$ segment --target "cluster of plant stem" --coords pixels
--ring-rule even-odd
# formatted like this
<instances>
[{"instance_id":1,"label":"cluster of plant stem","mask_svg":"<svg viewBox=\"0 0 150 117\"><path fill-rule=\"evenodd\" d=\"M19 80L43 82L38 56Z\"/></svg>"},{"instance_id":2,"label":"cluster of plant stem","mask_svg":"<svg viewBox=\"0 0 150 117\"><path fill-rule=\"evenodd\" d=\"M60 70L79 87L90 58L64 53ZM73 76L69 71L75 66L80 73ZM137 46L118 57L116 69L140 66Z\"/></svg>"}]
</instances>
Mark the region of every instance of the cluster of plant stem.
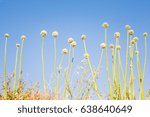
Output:
<instances>
[{"instance_id":1,"label":"cluster of plant stem","mask_svg":"<svg viewBox=\"0 0 150 117\"><path fill-rule=\"evenodd\" d=\"M139 99L145 99L144 93L144 89L143 87L146 67L147 57L147 38L148 34L145 32L143 35L145 44L144 68L141 67L140 55L138 48L138 37L133 37L134 32L128 24L125 27L127 35L126 36L126 47L125 62L125 66L122 65L121 52L121 46L119 42L120 38L120 33L115 31L114 36L116 43L114 44L108 44L107 32L109 25L106 21L101 25L104 29L104 41L100 45L101 51L98 64L96 68L91 65L90 55L87 50L86 43L86 35L82 34L81 38L83 42L84 52L83 57L86 62L83 66L81 73L81 78L77 82L79 86L75 85L78 91L74 92L71 83L73 79L73 73L74 53L75 46L77 45L73 38L68 38L69 49L63 48L62 51L61 60L57 66L57 50L56 43L58 36L58 32L56 31L52 32L52 36L54 40L54 68L53 72L54 86L54 93L53 98L50 97L47 87L47 82L45 76L44 48L44 42L47 35L47 31L43 30L40 34L42 38L41 59L42 57L42 75L44 90L43 94L45 98L44 99L90 99L90 94L93 90L97 99L104 99L99 90L99 84L96 80L99 75L103 57L105 53L105 60L106 64L105 66L109 88L108 99L113 100L113 99L117 100L121 99L128 100L132 100L137 98L135 87L135 78L136 70L138 74L140 94ZM14 83L13 84L13 90L9 91L8 89L7 76L6 62L7 48L7 44L9 35L7 32L5 35L4 60L4 82L3 86L4 91L2 99L10 99L10 94L16 95L17 93L23 92L23 86L21 82L22 78L22 56L23 52L24 42L26 40L26 36L21 36L22 42L20 52L20 56L19 73L17 78L18 54L19 52L20 44L16 44L16 56L14 69L13 74ZM63 65L64 57L68 54L68 63L67 67L62 70L61 68ZM60 85L61 73L64 77L63 88L63 92L60 91ZM112 58L109 58L109 47L110 49ZM132 60L136 57L136 63ZM134 65L136 65L137 69L134 69ZM32 88L34 89L37 85L34 85ZM108 62L112 61L111 66ZM123 84L121 81L123 78ZM29 99L27 98L21 98L24 99ZM40 95L38 91L39 96ZM57 68L58 65L58 70ZM88 71L89 68L89 73Z\"/></svg>"}]
</instances>

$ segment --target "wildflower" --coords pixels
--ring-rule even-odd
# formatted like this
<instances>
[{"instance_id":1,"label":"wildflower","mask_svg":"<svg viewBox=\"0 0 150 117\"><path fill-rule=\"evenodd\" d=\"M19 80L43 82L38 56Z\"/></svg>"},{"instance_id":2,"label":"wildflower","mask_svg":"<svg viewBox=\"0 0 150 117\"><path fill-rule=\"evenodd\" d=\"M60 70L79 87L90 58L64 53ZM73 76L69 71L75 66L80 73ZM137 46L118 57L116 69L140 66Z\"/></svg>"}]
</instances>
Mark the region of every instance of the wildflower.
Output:
<instances>
[{"instance_id":1,"label":"wildflower","mask_svg":"<svg viewBox=\"0 0 150 117\"><path fill-rule=\"evenodd\" d=\"M17 46L19 49L20 45L21 44L16 44L16 48Z\"/></svg>"},{"instance_id":2,"label":"wildflower","mask_svg":"<svg viewBox=\"0 0 150 117\"><path fill-rule=\"evenodd\" d=\"M26 36L22 35L21 38L23 40L27 39L26 38Z\"/></svg>"},{"instance_id":3,"label":"wildflower","mask_svg":"<svg viewBox=\"0 0 150 117\"><path fill-rule=\"evenodd\" d=\"M109 48L110 47L112 50L114 48L114 44L110 44Z\"/></svg>"},{"instance_id":4,"label":"wildflower","mask_svg":"<svg viewBox=\"0 0 150 117\"><path fill-rule=\"evenodd\" d=\"M132 29L131 28L131 26L129 25L125 25L125 29L128 30Z\"/></svg>"},{"instance_id":5,"label":"wildflower","mask_svg":"<svg viewBox=\"0 0 150 117\"><path fill-rule=\"evenodd\" d=\"M117 32L115 33L114 34L115 38L118 39L120 38L120 34L121 33Z\"/></svg>"},{"instance_id":6,"label":"wildflower","mask_svg":"<svg viewBox=\"0 0 150 117\"><path fill-rule=\"evenodd\" d=\"M143 34L144 37L147 37L148 35L147 31L146 33L145 31Z\"/></svg>"},{"instance_id":7,"label":"wildflower","mask_svg":"<svg viewBox=\"0 0 150 117\"><path fill-rule=\"evenodd\" d=\"M62 52L64 55L68 54L68 51L65 47L64 49L63 47Z\"/></svg>"},{"instance_id":8,"label":"wildflower","mask_svg":"<svg viewBox=\"0 0 150 117\"><path fill-rule=\"evenodd\" d=\"M102 25L102 27L107 28L109 27L109 24L106 22L105 21Z\"/></svg>"},{"instance_id":9,"label":"wildflower","mask_svg":"<svg viewBox=\"0 0 150 117\"><path fill-rule=\"evenodd\" d=\"M6 38L9 38L10 36L7 32L5 35Z\"/></svg>"},{"instance_id":10,"label":"wildflower","mask_svg":"<svg viewBox=\"0 0 150 117\"><path fill-rule=\"evenodd\" d=\"M129 35L133 35L134 34L134 30L129 30L128 34L129 32Z\"/></svg>"},{"instance_id":11,"label":"wildflower","mask_svg":"<svg viewBox=\"0 0 150 117\"><path fill-rule=\"evenodd\" d=\"M77 44L74 40L71 44L72 47L75 47Z\"/></svg>"},{"instance_id":12,"label":"wildflower","mask_svg":"<svg viewBox=\"0 0 150 117\"><path fill-rule=\"evenodd\" d=\"M71 43L74 41L73 38L68 38L68 42Z\"/></svg>"},{"instance_id":13,"label":"wildflower","mask_svg":"<svg viewBox=\"0 0 150 117\"><path fill-rule=\"evenodd\" d=\"M40 34L42 37L46 37L47 33L47 32L48 31L42 30Z\"/></svg>"},{"instance_id":14,"label":"wildflower","mask_svg":"<svg viewBox=\"0 0 150 117\"><path fill-rule=\"evenodd\" d=\"M138 41L138 37L134 37L133 39L135 42L136 44Z\"/></svg>"},{"instance_id":15,"label":"wildflower","mask_svg":"<svg viewBox=\"0 0 150 117\"><path fill-rule=\"evenodd\" d=\"M58 32L57 31L53 31L55 32L52 32L52 36L55 38L59 37L58 36Z\"/></svg>"},{"instance_id":16,"label":"wildflower","mask_svg":"<svg viewBox=\"0 0 150 117\"><path fill-rule=\"evenodd\" d=\"M118 44L116 47L117 50L120 50L121 48L120 44L119 46Z\"/></svg>"},{"instance_id":17,"label":"wildflower","mask_svg":"<svg viewBox=\"0 0 150 117\"><path fill-rule=\"evenodd\" d=\"M103 49L107 48L106 47L106 44L105 43L101 43L100 47Z\"/></svg>"},{"instance_id":18,"label":"wildflower","mask_svg":"<svg viewBox=\"0 0 150 117\"><path fill-rule=\"evenodd\" d=\"M85 53L84 56L85 59L89 59L89 54L87 53Z\"/></svg>"},{"instance_id":19,"label":"wildflower","mask_svg":"<svg viewBox=\"0 0 150 117\"><path fill-rule=\"evenodd\" d=\"M83 34L81 37L82 40L86 40L86 35Z\"/></svg>"}]
</instances>

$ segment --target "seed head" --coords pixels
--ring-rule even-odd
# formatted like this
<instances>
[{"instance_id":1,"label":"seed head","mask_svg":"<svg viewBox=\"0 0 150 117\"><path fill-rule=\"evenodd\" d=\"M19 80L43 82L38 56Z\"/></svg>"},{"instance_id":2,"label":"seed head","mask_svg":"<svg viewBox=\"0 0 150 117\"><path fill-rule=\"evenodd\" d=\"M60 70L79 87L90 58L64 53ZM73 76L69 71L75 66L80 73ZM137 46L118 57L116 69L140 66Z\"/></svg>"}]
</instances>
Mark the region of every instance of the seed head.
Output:
<instances>
[{"instance_id":1,"label":"seed head","mask_svg":"<svg viewBox=\"0 0 150 117\"><path fill-rule=\"evenodd\" d=\"M135 40L133 38L131 41L132 44L135 44Z\"/></svg>"},{"instance_id":2,"label":"seed head","mask_svg":"<svg viewBox=\"0 0 150 117\"><path fill-rule=\"evenodd\" d=\"M134 34L134 30L130 30L128 31L129 35L133 35Z\"/></svg>"},{"instance_id":3,"label":"seed head","mask_svg":"<svg viewBox=\"0 0 150 117\"><path fill-rule=\"evenodd\" d=\"M104 49L106 48L106 44L105 43L101 43L100 46L103 50Z\"/></svg>"},{"instance_id":4,"label":"seed head","mask_svg":"<svg viewBox=\"0 0 150 117\"><path fill-rule=\"evenodd\" d=\"M118 44L116 47L117 50L120 50L121 48L120 44L119 46Z\"/></svg>"},{"instance_id":5,"label":"seed head","mask_svg":"<svg viewBox=\"0 0 150 117\"><path fill-rule=\"evenodd\" d=\"M138 37L134 37L133 39L135 42L136 44L138 41Z\"/></svg>"},{"instance_id":6,"label":"seed head","mask_svg":"<svg viewBox=\"0 0 150 117\"><path fill-rule=\"evenodd\" d=\"M64 49L63 47L62 52L64 55L68 54L68 51L65 47Z\"/></svg>"},{"instance_id":7,"label":"seed head","mask_svg":"<svg viewBox=\"0 0 150 117\"><path fill-rule=\"evenodd\" d=\"M71 43L75 40L72 38L68 38L68 42Z\"/></svg>"},{"instance_id":8,"label":"seed head","mask_svg":"<svg viewBox=\"0 0 150 117\"><path fill-rule=\"evenodd\" d=\"M86 35L82 34L81 38L82 40L86 40Z\"/></svg>"},{"instance_id":9,"label":"seed head","mask_svg":"<svg viewBox=\"0 0 150 117\"><path fill-rule=\"evenodd\" d=\"M46 30L42 30L40 34L42 38L43 37L46 37L47 33L47 31Z\"/></svg>"},{"instance_id":10,"label":"seed head","mask_svg":"<svg viewBox=\"0 0 150 117\"><path fill-rule=\"evenodd\" d=\"M110 44L109 48L110 47L112 50L114 48L114 44Z\"/></svg>"},{"instance_id":11,"label":"seed head","mask_svg":"<svg viewBox=\"0 0 150 117\"><path fill-rule=\"evenodd\" d=\"M20 46L20 44L16 44L16 47L19 48Z\"/></svg>"},{"instance_id":12,"label":"seed head","mask_svg":"<svg viewBox=\"0 0 150 117\"><path fill-rule=\"evenodd\" d=\"M74 40L71 44L72 47L75 47L77 44Z\"/></svg>"},{"instance_id":13,"label":"seed head","mask_svg":"<svg viewBox=\"0 0 150 117\"><path fill-rule=\"evenodd\" d=\"M130 68L133 68L133 66L134 65L130 64Z\"/></svg>"},{"instance_id":14,"label":"seed head","mask_svg":"<svg viewBox=\"0 0 150 117\"><path fill-rule=\"evenodd\" d=\"M5 33L5 38L9 38L11 36L7 33Z\"/></svg>"},{"instance_id":15,"label":"seed head","mask_svg":"<svg viewBox=\"0 0 150 117\"><path fill-rule=\"evenodd\" d=\"M24 35L22 35L21 38L22 40L26 40L26 36Z\"/></svg>"},{"instance_id":16,"label":"seed head","mask_svg":"<svg viewBox=\"0 0 150 117\"><path fill-rule=\"evenodd\" d=\"M139 51L135 51L135 54L138 55L139 55Z\"/></svg>"},{"instance_id":17,"label":"seed head","mask_svg":"<svg viewBox=\"0 0 150 117\"><path fill-rule=\"evenodd\" d=\"M109 26L110 25L106 22L105 21L102 25L103 28L108 28Z\"/></svg>"},{"instance_id":18,"label":"seed head","mask_svg":"<svg viewBox=\"0 0 150 117\"><path fill-rule=\"evenodd\" d=\"M89 59L89 54L87 53L85 53L84 56L85 59Z\"/></svg>"},{"instance_id":19,"label":"seed head","mask_svg":"<svg viewBox=\"0 0 150 117\"><path fill-rule=\"evenodd\" d=\"M132 29L131 28L131 26L129 25L125 25L125 29L128 30Z\"/></svg>"},{"instance_id":20,"label":"seed head","mask_svg":"<svg viewBox=\"0 0 150 117\"><path fill-rule=\"evenodd\" d=\"M146 33L145 31L143 34L144 37L147 37L148 35L147 31Z\"/></svg>"},{"instance_id":21,"label":"seed head","mask_svg":"<svg viewBox=\"0 0 150 117\"><path fill-rule=\"evenodd\" d=\"M57 31L53 31L55 32L52 32L52 36L55 38L59 37L58 36L58 32Z\"/></svg>"},{"instance_id":22,"label":"seed head","mask_svg":"<svg viewBox=\"0 0 150 117\"><path fill-rule=\"evenodd\" d=\"M121 33L117 32L115 33L114 34L115 38L118 39L120 38L120 34Z\"/></svg>"}]
</instances>

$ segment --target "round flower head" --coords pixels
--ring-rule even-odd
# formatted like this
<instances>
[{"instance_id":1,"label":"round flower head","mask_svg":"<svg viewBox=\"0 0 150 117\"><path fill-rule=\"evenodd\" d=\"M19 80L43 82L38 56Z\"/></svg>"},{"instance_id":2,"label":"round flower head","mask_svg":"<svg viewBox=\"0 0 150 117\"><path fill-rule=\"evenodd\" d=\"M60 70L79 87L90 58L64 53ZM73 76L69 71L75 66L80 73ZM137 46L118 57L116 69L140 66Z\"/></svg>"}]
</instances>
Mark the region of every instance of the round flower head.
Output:
<instances>
[{"instance_id":1,"label":"round flower head","mask_svg":"<svg viewBox=\"0 0 150 117\"><path fill-rule=\"evenodd\" d=\"M65 47L64 49L63 47L62 52L64 55L68 54L68 51Z\"/></svg>"},{"instance_id":2,"label":"round flower head","mask_svg":"<svg viewBox=\"0 0 150 117\"><path fill-rule=\"evenodd\" d=\"M82 40L86 40L86 35L83 34L81 37Z\"/></svg>"},{"instance_id":3,"label":"round flower head","mask_svg":"<svg viewBox=\"0 0 150 117\"><path fill-rule=\"evenodd\" d=\"M133 38L131 41L132 44L135 44L135 40Z\"/></svg>"},{"instance_id":4,"label":"round flower head","mask_svg":"<svg viewBox=\"0 0 150 117\"><path fill-rule=\"evenodd\" d=\"M105 21L102 25L102 27L107 28L109 27L109 24L106 22Z\"/></svg>"},{"instance_id":5,"label":"round flower head","mask_svg":"<svg viewBox=\"0 0 150 117\"><path fill-rule=\"evenodd\" d=\"M55 32L52 32L52 36L55 38L59 37L58 36L58 32L57 31L53 31Z\"/></svg>"},{"instance_id":6,"label":"round flower head","mask_svg":"<svg viewBox=\"0 0 150 117\"><path fill-rule=\"evenodd\" d=\"M118 39L120 38L120 34L121 33L117 32L115 33L114 34L115 38Z\"/></svg>"},{"instance_id":7,"label":"round flower head","mask_svg":"<svg viewBox=\"0 0 150 117\"><path fill-rule=\"evenodd\" d=\"M48 31L42 30L40 34L42 37L46 37L47 33L47 32Z\"/></svg>"},{"instance_id":8,"label":"round flower head","mask_svg":"<svg viewBox=\"0 0 150 117\"><path fill-rule=\"evenodd\" d=\"M146 33L145 31L143 34L144 37L147 37L148 35L147 31Z\"/></svg>"},{"instance_id":9,"label":"round flower head","mask_svg":"<svg viewBox=\"0 0 150 117\"><path fill-rule=\"evenodd\" d=\"M130 68L133 68L133 65L131 63Z\"/></svg>"},{"instance_id":10,"label":"round flower head","mask_svg":"<svg viewBox=\"0 0 150 117\"><path fill-rule=\"evenodd\" d=\"M89 54L87 53L85 53L84 56L85 59L89 59Z\"/></svg>"},{"instance_id":11,"label":"round flower head","mask_svg":"<svg viewBox=\"0 0 150 117\"><path fill-rule=\"evenodd\" d=\"M138 55L139 53L139 51L135 51L135 54Z\"/></svg>"},{"instance_id":12,"label":"round flower head","mask_svg":"<svg viewBox=\"0 0 150 117\"><path fill-rule=\"evenodd\" d=\"M138 41L138 37L134 37L133 39L135 42L136 44Z\"/></svg>"},{"instance_id":13,"label":"round flower head","mask_svg":"<svg viewBox=\"0 0 150 117\"><path fill-rule=\"evenodd\" d=\"M16 48L17 46L19 49L20 45L21 44L16 44Z\"/></svg>"},{"instance_id":14,"label":"round flower head","mask_svg":"<svg viewBox=\"0 0 150 117\"><path fill-rule=\"evenodd\" d=\"M104 49L106 48L106 44L105 43L101 43L100 46L103 50Z\"/></svg>"},{"instance_id":15,"label":"round flower head","mask_svg":"<svg viewBox=\"0 0 150 117\"><path fill-rule=\"evenodd\" d=\"M125 29L128 30L132 29L131 28L131 26L129 25L125 25Z\"/></svg>"},{"instance_id":16,"label":"round flower head","mask_svg":"<svg viewBox=\"0 0 150 117\"><path fill-rule=\"evenodd\" d=\"M75 47L77 44L74 40L71 44L72 47Z\"/></svg>"},{"instance_id":17,"label":"round flower head","mask_svg":"<svg viewBox=\"0 0 150 117\"><path fill-rule=\"evenodd\" d=\"M110 47L112 50L114 48L114 44L110 44L109 48Z\"/></svg>"},{"instance_id":18,"label":"round flower head","mask_svg":"<svg viewBox=\"0 0 150 117\"><path fill-rule=\"evenodd\" d=\"M71 43L74 41L73 38L68 38L68 42Z\"/></svg>"},{"instance_id":19,"label":"round flower head","mask_svg":"<svg viewBox=\"0 0 150 117\"><path fill-rule=\"evenodd\" d=\"M22 35L21 38L23 40L27 39L26 38L26 36Z\"/></svg>"},{"instance_id":20,"label":"round flower head","mask_svg":"<svg viewBox=\"0 0 150 117\"><path fill-rule=\"evenodd\" d=\"M134 33L134 31L132 30L130 30L128 31L129 35L133 35Z\"/></svg>"},{"instance_id":21,"label":"round flower head","mask_svg":"<svg viewBox=\"0 0 150 117\"><path fill-rule=\"evenodd\" d=\"M5 35L5 38L9 38L10 36L7 32Z\"/></svg>"},{"instance_id":22,"label":"round flower head","mask_svg":"<svg viewBox=\"0 0 150 117\"><path fill-rule=\"evenodd\" d=\"M118 44L116 47L117 50L120 50L121 48L120 44L119 46Z\"/></svg>"}]
</instances>

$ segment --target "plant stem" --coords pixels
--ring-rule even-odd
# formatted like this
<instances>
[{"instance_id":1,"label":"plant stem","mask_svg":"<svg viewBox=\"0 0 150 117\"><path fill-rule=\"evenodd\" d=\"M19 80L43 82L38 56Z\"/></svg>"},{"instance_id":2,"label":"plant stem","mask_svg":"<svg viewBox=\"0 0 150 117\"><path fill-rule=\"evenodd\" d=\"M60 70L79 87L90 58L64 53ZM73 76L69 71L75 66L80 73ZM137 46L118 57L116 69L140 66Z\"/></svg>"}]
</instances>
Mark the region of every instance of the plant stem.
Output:
<instances>
[{"instance_id":1,"label":"plant stem","mask_svg":"<svg viewBox=\"0 0 150 117\"><path fill-rule=\"evenodd\" d=\"M129 41L128 43L129 39L129 35L127 30L126 44L126 59L125 68L125 72L124 76L125 74L124 79L124 98L126 101L126 82L128 71L128 51Z\"/></svg>"},{"instance_id":2,"label":"plant stem","mask_svg":"<svg viewBox=\"0 0 150 117\"><path fill-rule=\"evenodd\" d=\"M54 38L54 81L55 91L55 95L57 95L57 83L56 70L56 61L57 63L56 57L57 55L56 50L57 52L56 47L56 38Z\"/></svg>"},{"instance_id":3,"label":"plant stem","mask_svg":"<svg viewBox=\"0 0 150 117\"><path fill-rule=\"evenodd\" d=\"M64 55L63 53L59 64L58 72L58 76L57 87L56 86L57 90L56 88L57 93L55 94L57 94L56 97L58 100L59 92L59 85L60 79L61 69L64 57Z\"/></svg>"},{"instance_id":4,"label":"plant stem","mask_svg":"<svg viewBox=\"0 0 150 117\"><path fill-rule=\"evenodd\" d=\"M47 89L46 86L47 88L46 84L45 75L45 71L44 58L44 42L45 38L43 36L42 41L42 75L44 86L44 93L46 96L47 90Z\"/></svg>"},{"instance_id":5,"label":"plant stem","mask_svg":"<svg viewBox=\"0 0 150 117\"><path fill-rule=\"evenodd\" d=\"M6 63L7 49L7 44L8 38L6 38L5 41L4 56L4 98L7 99L7 81L6 77L7 73L6 67Z\"/></svg>"},{"instance_id":6,"label":"plant stem","mask_svg":"<svg viewBox=\"0 0 150 117\"><path fill-rule=\"evenodd\" d=\"M19 47L17 47L16 50L16 55L15 62L14 75L13 73L14 77L14 91L16 91L16 72L18 61L18 53Z\"/></svg>"},{"instance_id":7,"label":"plant stem","mask_svg":"<svg viewBox=\"0 0 150 117\"><path fill-rule=\"evenodd\" d=\"M108 78L109 90L110 99L113 99L112 92L112 87L110 79L110 75L108 63L108 52L107 39L107 29L105 27L104 36L104 41L106 45L106 70Z\"/></svg>"},{"instance_id":8,"label":"plant stem","mask_svg":"<svg viewBox=\"0 0 150 117\"><path fill-rule=\"evenodd\" d=\"M22 56L24 44L24 40L22 40L22 42L20 54L20 66L19 73L18 84L18 88L21 88L21 84L22 72Z\"/></svg>"}]
</instances>

